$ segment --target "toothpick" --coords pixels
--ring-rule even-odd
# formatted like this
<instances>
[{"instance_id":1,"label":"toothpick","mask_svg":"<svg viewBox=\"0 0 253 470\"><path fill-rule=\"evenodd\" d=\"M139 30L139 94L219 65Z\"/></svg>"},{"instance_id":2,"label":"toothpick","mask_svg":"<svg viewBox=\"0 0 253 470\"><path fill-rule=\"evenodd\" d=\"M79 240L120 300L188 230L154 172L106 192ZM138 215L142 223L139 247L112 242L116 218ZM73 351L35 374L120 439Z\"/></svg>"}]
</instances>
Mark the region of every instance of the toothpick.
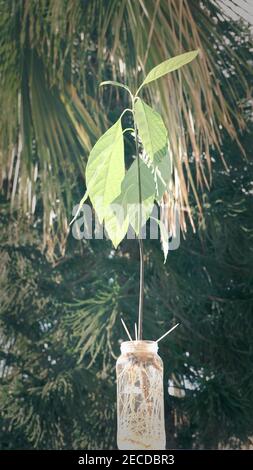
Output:
<instances>
[{"instance_id":1,"label":"toothpick","mask_svg":"<svg viewBox=\"0 0 253 470\"><path fill-rule=\"evenodd\" d=\"M180 323L178 323L175 325L168 331L164 334L157 340L156 341L157 343L170 333L178 326L179 326Z\"/></svg>"},{"instance_id":2,"label":"toothpick","mask_svg":"<svg viewBox=\"0 0 253 470\"><path fill-rule=\"evenodd\" d=\"M123 319L121 317L121 321L123 325L123 327L124 327L127 334L131 342L132 341L133 341L126 325Z\"/></svg>"},{"instance_id":3,"label":"toothpick","mask_svg":"<svg viewBox=\"0 0 253 470\"><path fill-rule=\"evenodd\" d=\"M138 338L137 329L137 325L135 321L135 339L137 342Z\"/></svg>"}]
</instances>

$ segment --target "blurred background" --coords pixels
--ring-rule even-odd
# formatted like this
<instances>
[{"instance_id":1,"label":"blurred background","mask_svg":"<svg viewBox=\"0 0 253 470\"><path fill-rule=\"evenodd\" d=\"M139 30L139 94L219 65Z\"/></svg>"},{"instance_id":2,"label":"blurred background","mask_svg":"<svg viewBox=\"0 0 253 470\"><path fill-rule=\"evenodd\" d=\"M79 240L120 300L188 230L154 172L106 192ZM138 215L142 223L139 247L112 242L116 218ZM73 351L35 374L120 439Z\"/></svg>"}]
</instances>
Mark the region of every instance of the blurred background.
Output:
<instances>
[{"instance_id":1,"label":"blurred background","mask_svg":"<svg viewBox=\"0 0 253 470\"><path fill-rule=\"evenodd\" d=\"M137 317L139 270L138 243L133 240L125 240L115 252L109 240L75 240L69 229L73 206L78 203L85 190L84 171L89 152L99 136L117 118L128 103L124 91L98 87L101 80L114 79L124 82L134 89L148 71L160 62L183 51L200 48L200 59L154 84L143 96L162 114L168 128L173 157L178 172L182 197L182 229L180 249L170 252L165 265L159 240L145 240L145 282L144 337L148 339L160 337L177 320L182 325L160 343L160 354L164 361L167 447L190 449L246 448L252 445L253 427L253 227L252 208L253 184L251 88L252 45L251 2L244 1L184 0L38 0L0 1L0 102L0 225L0 449L116 449L116 407L115 360L120 351L120 341L126 338L120 321L121 315L132 326ZM126 160L134 154L131 136L125 140Z\"/></svg>"}]
</instances>

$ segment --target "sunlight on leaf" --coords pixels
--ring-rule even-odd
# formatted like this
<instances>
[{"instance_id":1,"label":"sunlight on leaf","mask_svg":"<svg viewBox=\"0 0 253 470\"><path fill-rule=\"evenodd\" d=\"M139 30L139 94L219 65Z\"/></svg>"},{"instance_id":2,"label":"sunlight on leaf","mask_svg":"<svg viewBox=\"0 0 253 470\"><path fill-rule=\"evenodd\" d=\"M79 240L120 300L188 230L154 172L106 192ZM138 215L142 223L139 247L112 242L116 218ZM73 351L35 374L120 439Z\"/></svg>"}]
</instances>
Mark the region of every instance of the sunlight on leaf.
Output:
<instances>
[{"instance_id":1,"label":"sunlight on leaf","mask_svg":"<svg viewBox=\"0 0 253 470\"><path fill-rule=\"evenodd\" d=\"M115 204L119 204L124 210L125 215L129 217L129 222L138 235L139 219L139 200L138 177L138 169L137 160L135 160L127 171L121 187L121 193L114 201ZM145 163L140 159L141 188L142 198L142 226L150 216L154 204L155 192L155 183L153 175L151 171Z\"/></svg>"},{"instance_id":2,"label":"sunlight on leaf","mask_svg":"<svg viewBox=\"0 0 253 470\"><path fill-rule=\"evenodd\" d=\"M161 116L143 101L138 98L135 103L134 108L136 123L137 123L138 133L141 139L144 149L149 161L147 163L151 170L152 171L156 189L156 201L160 201L166 189L171 176L172 165L171 158L168 152L168 141L167 130Z\"/></svg>"},{"instance_id":3,"label":"sunlight on leaf","mask_svg":"<svg viewBox=\"0 0 253 470\"><path fill-rule=\"evenodd\" d=\"M134 106L134 111L139 135L143 144L145 150L151 162L159 163L167 153L167 131L160 114L153 110L153 109L140 99L137 99Z\"/></svg>"},{"instance_id":4,"label":"sunlight on leaf","mask_svg":"<svg viewBox=\"0 0 253 470\"><path fill-rule=\"evenodd\" d=\"M100 223L102 223L107 209L110 204L121 192L121 184L125 175L124 156L124 147L121 121L120 119L102 135L93 148L89 157L86 169L86 185L89 189L89 196L92 203L98 216Z\"/></svg>"},{"instance_id":5,"label":"sunlight on leaf","mask_svg":"<svg viewBox=\"0 0 253 470\"><path fill-rule=\"evenodd\" d=\"M169 250L169 237L168 232L163 221L160 220L154 217L151 217L151 219L155 221L158 225L160 229L160 236L161 244L164 256L164 265L166 262Z\"/></svg>"},{"instance_id":6,"label":"sunlight on leaf","mask_svg":"<svg viewBox=\"0 0 253 470\"><path fill-rule=\"evenodd\" d=\"M180 68L193 60L198 55L199 51L195 50L196 51L191 51L174 57L167 60L155 67L150 71L145 79L139 88L137 92L138 93L143 86L155 80L156 80L165 75Z\"/></svg>"},{"instance_id":7,"label":"sunlight on leaf","mask_svg":"<svg viewBox=\"0 0 253 470\"><path fill-rule=\"evenodd\" d=\"M169 153L169 151L168 150L166 154L164 157L161 162L157 163L159 164L155 166L154 172L154 176L156 188L156 199L158 203L159 203L164 193L168 187L172 174L172 162L171 157Z\"/></svg>"},{"instance_id":8,"label":"sunlight on leaf","mask_svg":"<svg viewBox=\"0 0 253 470\"><path fill-rule=\"evenodd\" d=\"M114 248L116 248L126 235L128 228L129 224L129 220L128 215L125 215L123 207L118 207L120 206L116 205L115 209L113 204L107 208L104 221L106 231L108 236L113 244Z\"/></svg>"}]
</instances>

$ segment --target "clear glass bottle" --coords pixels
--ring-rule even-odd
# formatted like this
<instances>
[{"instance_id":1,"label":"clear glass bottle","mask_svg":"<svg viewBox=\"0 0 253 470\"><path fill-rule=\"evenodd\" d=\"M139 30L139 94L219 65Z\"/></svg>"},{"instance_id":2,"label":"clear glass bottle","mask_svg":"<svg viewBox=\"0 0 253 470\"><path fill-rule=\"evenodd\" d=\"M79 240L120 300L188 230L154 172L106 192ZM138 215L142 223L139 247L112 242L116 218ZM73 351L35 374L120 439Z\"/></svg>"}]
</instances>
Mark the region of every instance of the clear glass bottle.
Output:
<instances>
[{"instance_id":1,"label":"clear glass bottle","mask_svg":"<svg viewBox=\"0 0 253 470\"><path fill-rule=\"evenodd\" d=\"M117 438L118 448L122 450L137 450L141 449L152 450L165 449L164 403L163 388L163 364L162 360L157 353L159 347L155 341L126 341L121 344L121 354L117 361L116 367L117 383Z\"/></svg>"}]
</instances>

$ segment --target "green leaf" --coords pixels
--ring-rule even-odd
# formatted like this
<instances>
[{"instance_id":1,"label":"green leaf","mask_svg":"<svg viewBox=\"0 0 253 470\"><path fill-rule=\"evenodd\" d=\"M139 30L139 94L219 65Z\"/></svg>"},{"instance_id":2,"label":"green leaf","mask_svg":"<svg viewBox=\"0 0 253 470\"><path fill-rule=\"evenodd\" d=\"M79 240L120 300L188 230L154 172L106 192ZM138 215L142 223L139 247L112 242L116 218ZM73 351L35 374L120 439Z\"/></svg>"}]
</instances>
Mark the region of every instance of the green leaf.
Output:
<instances>
[{"instance_id":1,"label":"green leaf","mask_svg":"<svg viewBox=\"0 0 253 470\"><path fill-rule=\"evenodd\" d=\"M134 230L137 235L139 235L139 229L140 225L139 222L140 214L138 209L138 205L133 204L129 206L128 211L128 216L130 224ZM154 194L147 199L142 202L141 227L143 227L150 217L154 206Z\"/></svg>"},{"instance_id":2,"label":"green leaf","mask_svg":"<svg viewBox=\"0 0 253 470\"><path fill-rule=\"evenodd\" d=\"M161 244L164 256L164 264L165 264L167 259L169 248L169 236L165 226L163 222L161 221L159 221L160 233Z\"/></svg>"},{"instance_id":3,"label":"green leaf","mask_svg":"<svg viewBox=\"0 0 253 470\"><path fill-rule=\"evenodd\" d=\"M116 248L123 239L127 232L129 225L129 221L128 216L125 217L123 206L119 208L118 203L115 208L113 203L107 209L104 222L106 231L108 236L112 242L115 248ZM119 212L121 212L122 216L121 218Z\"/></svg>"},{"instance_id":4,"label":"green leaf","mask_svg":"<svg viewBox=\"0 0 253 470\"><path fill-rule=\"evenodd\" d=\"M164 256L164 264L165 264L167 259L169 248L169 237L168 232L166 228L164 223L160 220L154 217L151 217L151 219L155 220L158 225L160 229L160 236L161 244Z\"/></svg>"},{"instance_id":5,"label":"green leaf","mask_svg":"<svg viewBox=\"0 0 253 470\"><path fill-rule=\"evenodd\" d=\"M139 98L135 101L134 108L134 113L139 135L143 144L146 153L151 161L157 164L163 159L167 152L167 131L161 116L149 106Z\"/></svg>"},{"instance_id":6,"label":"green leaf","mask_svg":"<svg viewBox=\"0 0 253 470\"><path fill-rule=\"evenodd\" d=\"M72 219L70 223L69 224L70 227L77 218L84 203L87 199L89 196L88 190L87 189L84 195L79 203L78 209L75 215Z\"/></svg>"},{"instance_id":7,"label":"green leaf","mask_svg":"<svg viewBox=\"0 0 253 470\"><path fill-rule=\"evenodd\" d=\"M101 223L103 222L107 209L112 201L121 193L121 184L124 178L125 173L124 156L124 147L121 120L119 119L115 124L102 135L93 148L89 157L86 169L86 185L88 189L90 199Z\"/></svg>"},{"instance_id":8,"label":"green leaf","mask_svg":"<svg viewBox=\"0 0 253 470\"><path fill-rule=\"evenodd\" d=\"M153 81L158 79L168 73L176 70L180 68L193 60L197 56L199 52L198 50L194 50L186 53L184 53L169 59L163 62L151 70L139 88L137 92L138 93L143 86Z\"/></svg>"},{"instance_id":9,"label":"green leaf","mask_svg":"<svg viewBox=\"0 0 253 470\"><path fill-rule=\"evenodd\" d=\"M156 167L155 165L154 173L154 177L156 189L156 199L158 203L159 203L164 193L168 186L169 181L170 181L172 170L172 162L168 152L167 153L161 162L160 161Z\"/></svg>"},{"instance_id":10,"label":"green leaf","mask_svg":"<svg viewBox=\"0 0 253 470\"><path fill-rule=\"evenodd\" d=\"M140 99L138 99L135 103L134 107L135 117L139 135L141 139L144 148L149 160L147 163L153 173L153 177L155 181L156 193L156 201L160 201L165 191L171 176L172 163L168 153L168 141L167 130L160 114L154 111L153 109Z\"/></svg>"},{"instance_id":11,"label":"green leaf","mask_svg":"<svg viewBox=\"0 0 253 470\"><path fill-rule=\"evenodd\" d=\"M138 174L138 164L136 159L127 171L121 187L121 194L114 200L114 204L118 204L124 209L125 219L127 219L137 234L139 233L139 197ZM153 175L150 169L141 159L140 161L141 188L142 198L142 221L141 225L143 226L148 219L152 211L154 205L155 191L155 183Z\"/></svg>"},{"instance_id":12,"label":"green leaf","mask_svg":"<svg viewBox=\"0 0 253 470\"><path fill-rule=\"evenodd\" d=\"M136 159L132 164L126 173L121 186L121 196L123 196L126 202L130 204L139 204L138 174L138 163ZM151 196L155 194L155 185L153 176L151 171L145 163L140 159L140 167L141 185L142 203Z\"/></svg>"}]
</instances>

